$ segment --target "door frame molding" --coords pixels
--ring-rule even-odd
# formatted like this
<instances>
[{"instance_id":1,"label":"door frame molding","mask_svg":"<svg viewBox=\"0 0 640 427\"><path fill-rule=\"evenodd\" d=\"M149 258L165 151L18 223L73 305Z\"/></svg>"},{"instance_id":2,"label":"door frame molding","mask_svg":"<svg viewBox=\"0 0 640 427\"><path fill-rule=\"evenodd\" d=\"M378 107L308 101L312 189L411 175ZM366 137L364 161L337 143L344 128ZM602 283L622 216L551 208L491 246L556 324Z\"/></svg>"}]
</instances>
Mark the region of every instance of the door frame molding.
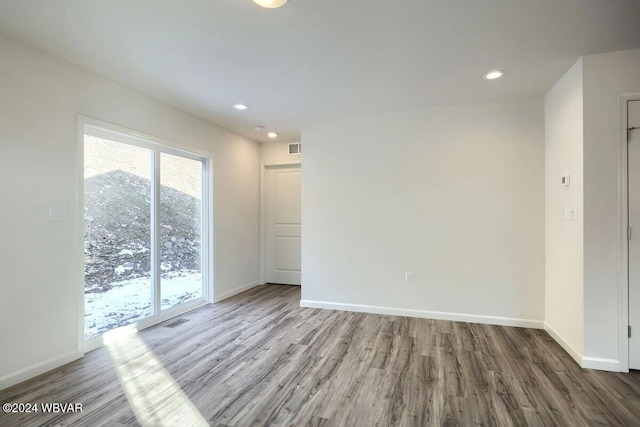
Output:
<instances>
[{"instance_id":1,"label":"door frame molding","mask_svg":"<svg viewBox=\"0 0 640 427\"><path fill-rule=\"evenodd\" d=\"M261 163L260 164L260 252L259 281L260 285L266 284L265 280L266 256L266 235L267 231L266 216L266 199L267 195L266 182L266 175L267 169L277 169L298 168L302 169L301 162L289 163Z\"/></svg>"},{"instance_id":2,"label":"door frame molding","mask_svg":"<svg viewBox=\"0 0 640 427\"><path fill-rule=\"evenodd\" d=\"M629 317L629 242L627 238L627 229L629 225L628 210L629 206L628 195L628 143L627 139L628 119L628 101L640 101L640 92L635 91L619 94L618 113L619 133L618 142L618 222L619 226L618 233L618 323L619 327L618 334L618 351L619 371L624 372L629 372L629 353L630 349L628 333Z\"/></svg>"}]
</instances>

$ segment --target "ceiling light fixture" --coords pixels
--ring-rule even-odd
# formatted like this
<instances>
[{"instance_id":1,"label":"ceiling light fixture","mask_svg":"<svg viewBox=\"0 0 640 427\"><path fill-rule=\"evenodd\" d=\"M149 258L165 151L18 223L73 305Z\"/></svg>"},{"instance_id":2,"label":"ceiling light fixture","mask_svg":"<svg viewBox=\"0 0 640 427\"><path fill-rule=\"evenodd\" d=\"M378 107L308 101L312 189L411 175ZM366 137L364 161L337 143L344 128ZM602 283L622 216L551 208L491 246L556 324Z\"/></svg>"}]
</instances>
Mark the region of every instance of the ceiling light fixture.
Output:
<instances>
[{"instance_id":1,"label":"ceiling light fixture","mask_svg":"<svg viewBox=\"0 0 640 427\"><path fill-rule=\"evenodd\" d=\"M261 125L258 125L254 127L254 130L257 132L263 132L265 128L265 127Z\"/></svg>"},{"instance_id":2,"label":"ceiling light fixture","mask_svg":"<svg viewBox=\"0 0 640 427\"><path fill-rule=\"evenodd\" d=\"M289 0L253 0L254 2L255 3L265 8L277 8L283 6Z\"/></svg>"},{"instance_id":3,"label":"ceiling light fixture","mask_svg":"<svg viewBox=\"0 0 640 427\"><path fill-rule=\"evenodd\" d=\"M501 70L492 70L484 75L484 78L488 80L494 80L504 76L506 73L505 71Z\"/></svg>"},{"instance_id":4,"label":"ceiling light fixture","mask_svg":"<svg viewBox=\"0 0 640 427\"><path fill-rule=\"evenodd\" d=\"M234 108L237 110L243 111L248 109L249 107L248 105L239 103L238 104L234 104L233 107Z\"/></svg>"},{"instance_id":5,"label":"ceiling light fixture","mask_svg":"<svg viewBox=\"0 0 640 427\"><path fill-rule=\"evenodd\" d=\"M276 139L278 137L278 133L273 131L269 131L271 132L268 132L267 137L268 135L268 138L272 139Z\"/></svg>"}]
</instances>

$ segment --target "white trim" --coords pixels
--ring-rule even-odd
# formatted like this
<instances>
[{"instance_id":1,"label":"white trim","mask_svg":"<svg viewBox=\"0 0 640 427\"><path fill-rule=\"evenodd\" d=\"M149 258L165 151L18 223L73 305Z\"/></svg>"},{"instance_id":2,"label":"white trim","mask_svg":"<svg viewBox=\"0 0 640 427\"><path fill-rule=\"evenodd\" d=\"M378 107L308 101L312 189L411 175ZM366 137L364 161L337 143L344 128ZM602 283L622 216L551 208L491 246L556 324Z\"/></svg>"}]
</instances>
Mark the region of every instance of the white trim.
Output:
<instances>
[{"instance_id":1,"label":"white trim","mask_svg":"<svg viewBox=\"0 0 640 427\"><path fill-rule=\"evenodd\" d=\"M261 162L260 166L260 242L259 246L260 252L260 259L259 284L266 284L265 274L266 262L266 235L267 231L266 218L267 177L266 173L267 169L300 168L302 174L302 167L300 162L292 163L268 163L266 164Z\"/></svg>"},{"instance_id":2,"label":"white trim","mask_svg":"<svg viewBox=\"0 0 640 427\"><path fill-rule=\"evenodd\" d=\"M260 216L259 221L260 225L259 244L259 284L265 284L265 269L266 263L265 259L266 255L266 171L267 165L260 163L260 192L259 196L260 210Z\"/></svg>"},{"instance_id":3,"label":"white trim","mask_svg":"<svg viewBox=\"0 0 640 427\"><path fill-rule=\"evenodd\" d=\"M622 370L621 361L613 359L608 359L592 357L583 357L581 364L582 368L614 372L628 372L628 368L626 371Z\"/></svg>"},{"instance_id":4,"label":"white trim","mask_svg":"<svg viewBox=\"0 0 640 427\"><path fill-rule=\"evenodd\" d=\"M215 165L214 167L215 157L211 155L206 157L203 163L203 172L202 176L203 182L202 188L203 194L207 194L208 206L206 206L207 211L203 211L202 226L201 232L203 236L202 241L204 243L206 238L207 244L201 245L202 255L201 265L207 267L203 275L203 280L206 285L203 289L203 296L208 303L214 303L214 291L216 282L215 257L215 199L215 190L214 186L215 178ZM205 212L209 213L205 219Z\"/></svg>"},{"instance_id":5,"label":"white trim","mask_svg":"<svg viewBox=\"0 0 640 427\"><path fill-rule=\"evenodd\" d=\"M149 134L107 122L82 115L78 115L81 125L80 129L84 132L84 126L90 127L99 132L105 132L118 134L126 143L145 148L153 148L153 146L160 146L165 152L196 160L203 160L198 157L216 157L213 153L207 151L181 144Z\"/></svg>"},{"instance_id":6,"label":"white trim","mask_svg":"<svg viewBox=\"0 0 640 427\"><path fill-rule=\"evenodd\" d=\"M85 123L83 118L79 115L77 125L76 170L76 204L73 219L75 222L75 259L77 275L76 279L77 299L77 324L76 331L77 335L76 344L76 352L82 355L84 352L84 305L85 301L84 284L84 129Z\"/></svg>"},{"instance_id":7,"label":"white trim","mask_svg":"<svg viewBox=\"0 0 640 427\"><path fill-rule=\"evenodd\" d=\"M300 307L317 308L367 313L433 319L484 324L540 329L544 329L544 322L540 320L512 318L504 317L445 312L388 307L367 305L305 300L300 300Z\"/></svg>"},{"instance_id":8,"label":"white trim","mask_svg":"<svg viewBox=\"0 0 640 427\"><path fill-rule=\"evenodd\" d=\"M216 303L239 294L245 291L253 288L260 285L258 281L253 281L255 282L248 283L230 291L225 292L220 294L217 294L215 300Z\"/></svg>"},{"instance_id":9,"label":"white trim","mask_svg":"<svg viewBox=\"0 0 640 427\"><path fill-rule=\"evenodd\" d=\"M161 199L161 151L152 148L152 156L150 184L151 184L151 194L150 198L151 202L150 223L151 228L150 233L150 242L151 258L150 267L151 289L151 316L156 316L161 314L161 264L160 227ZM113 138L112 135L109 140Z\"/></svg>"},{"instance_id":10,"label":"white trim","mask_svg":"<svg viewBox=\"0 0 640 427\"><path fill-rule=\"evenodd\" d=\"M16 372L6 375L0 378L0 391L47 372L78 359L84 356L81 351L74 351L44 361L25 368L21 369Z\"/></svg>"},{"instance_id":11,"label":"white trim","mask_svg":"<svg viewBox=\"0 0 640 427\"><path fill-rule=\"evenodd\" d=\"M629 283L628 248L627 229L629 225L628 212L628 145L627 138L628 116L628 101L640 100L640 92L631 92L619 95L618 112L619 133L618 138L618 258L618 275L617 279L618 295L618 359L618 371L629 372L629 340L628 336L629 314ZM599 361L594 363L600 366L600 360L610 360L608 359L592 359Z\"/></svg>"},{"instance_id":12,"label":"white trim","mask_svg":"<svg viewBox=\"0 0 640 427\"><path fill-rule=\"evenodd\" d=\"M553 329L545 322L544 326L544 330L567 352L576 362L579 366L583 366L583 357L581 353L576 350Z\"/></svg>"}]
</instances>

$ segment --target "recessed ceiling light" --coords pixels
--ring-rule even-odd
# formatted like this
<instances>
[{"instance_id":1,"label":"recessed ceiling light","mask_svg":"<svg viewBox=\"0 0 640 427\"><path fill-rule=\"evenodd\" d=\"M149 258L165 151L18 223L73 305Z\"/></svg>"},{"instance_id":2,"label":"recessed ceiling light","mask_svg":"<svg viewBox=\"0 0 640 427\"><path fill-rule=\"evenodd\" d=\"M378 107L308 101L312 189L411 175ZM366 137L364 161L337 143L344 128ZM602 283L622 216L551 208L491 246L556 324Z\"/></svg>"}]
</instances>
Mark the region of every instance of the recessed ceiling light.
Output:
<instances>
[{"instance_id":1,"label":"recessed ceiling light","mask_svg":"<svg viewBox=\"0 0 640 427\"><path fill-rule=\"evenodd\" d=\"M506 73L505 71L501 70L492 70L484 75L484 78L488 80L492 80L497 79L505 75Z\"/></svg>"},{"instance_id":2,"label":"recessed ceiling light","mask_svg":"<svg viewBox=\"0 0 640 427\"><path fill-rule=\"evenodd\" d=\"M233 105L233 108L243 111L248 109L249 107L248 105L240 103Z\"/></svg>"},{"instance_id":3,"label":"recessed ceiling light","mask_svg":"<svg viewBox=\"0 0 640 427\"><path fill-rule=\"evenodd\" d=\"M261 125L258 125L254 127L254 131L259 132L263 132L265 128L265 127Z\"/></svg>"},{"instance_id":4,"label":"recessed ceiling light","mask_svg":"<svg viewBox=\"0 0 640 427\"><path fill-rule=\"evenodd\" d=\"M253 0L254 2L255 3L263 7L268 8L277 8L283 6L289 0Z\"/></svg>"},{"instance_id":5,"label":"recessed ceiling light","mask_svg":"<svg viewBox=\"0 0 640 427\"><path fill-rule=\"evenodd\" d=\"M271 132L268 132L267 136L271 139L276 139L278 137L278 133L273 131L269 131Z\"/></svg>"}]
</instances>

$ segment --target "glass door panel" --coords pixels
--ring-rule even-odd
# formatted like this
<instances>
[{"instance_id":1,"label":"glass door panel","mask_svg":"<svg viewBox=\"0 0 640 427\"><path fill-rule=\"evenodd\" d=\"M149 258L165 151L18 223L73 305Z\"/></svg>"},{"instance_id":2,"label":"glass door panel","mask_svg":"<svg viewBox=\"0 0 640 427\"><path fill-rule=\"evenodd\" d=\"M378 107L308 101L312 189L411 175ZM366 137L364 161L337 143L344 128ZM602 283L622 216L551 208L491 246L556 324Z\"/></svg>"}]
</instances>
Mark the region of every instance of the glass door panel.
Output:
<instances>
[{"instance_id":1,"label":"glass door panel","mask_svg":"<svg viewBox=\"0 0 640 427\"><path fill-rule=\"evenodd\" d=\"M152 185L152 150L85 135L84 140L84 238L85 338L91 338L118 327L133 323L152 314L151 241L151 212L153 200Z\"/></svg>"},{"instance_id":2,"label":"glass door panel","mask_svg":"<svg viewBox=\"0 0 640 427\"><path fill-rule=\"evenodd\" d=\"M202 184L203 162L165 153L160 153L160 208L159 217L160 287L161 309L165 310L185 302L203 298L202 254L202 213L203 209L202 198L203 191Z\"/></svg>"}]
</instances>

